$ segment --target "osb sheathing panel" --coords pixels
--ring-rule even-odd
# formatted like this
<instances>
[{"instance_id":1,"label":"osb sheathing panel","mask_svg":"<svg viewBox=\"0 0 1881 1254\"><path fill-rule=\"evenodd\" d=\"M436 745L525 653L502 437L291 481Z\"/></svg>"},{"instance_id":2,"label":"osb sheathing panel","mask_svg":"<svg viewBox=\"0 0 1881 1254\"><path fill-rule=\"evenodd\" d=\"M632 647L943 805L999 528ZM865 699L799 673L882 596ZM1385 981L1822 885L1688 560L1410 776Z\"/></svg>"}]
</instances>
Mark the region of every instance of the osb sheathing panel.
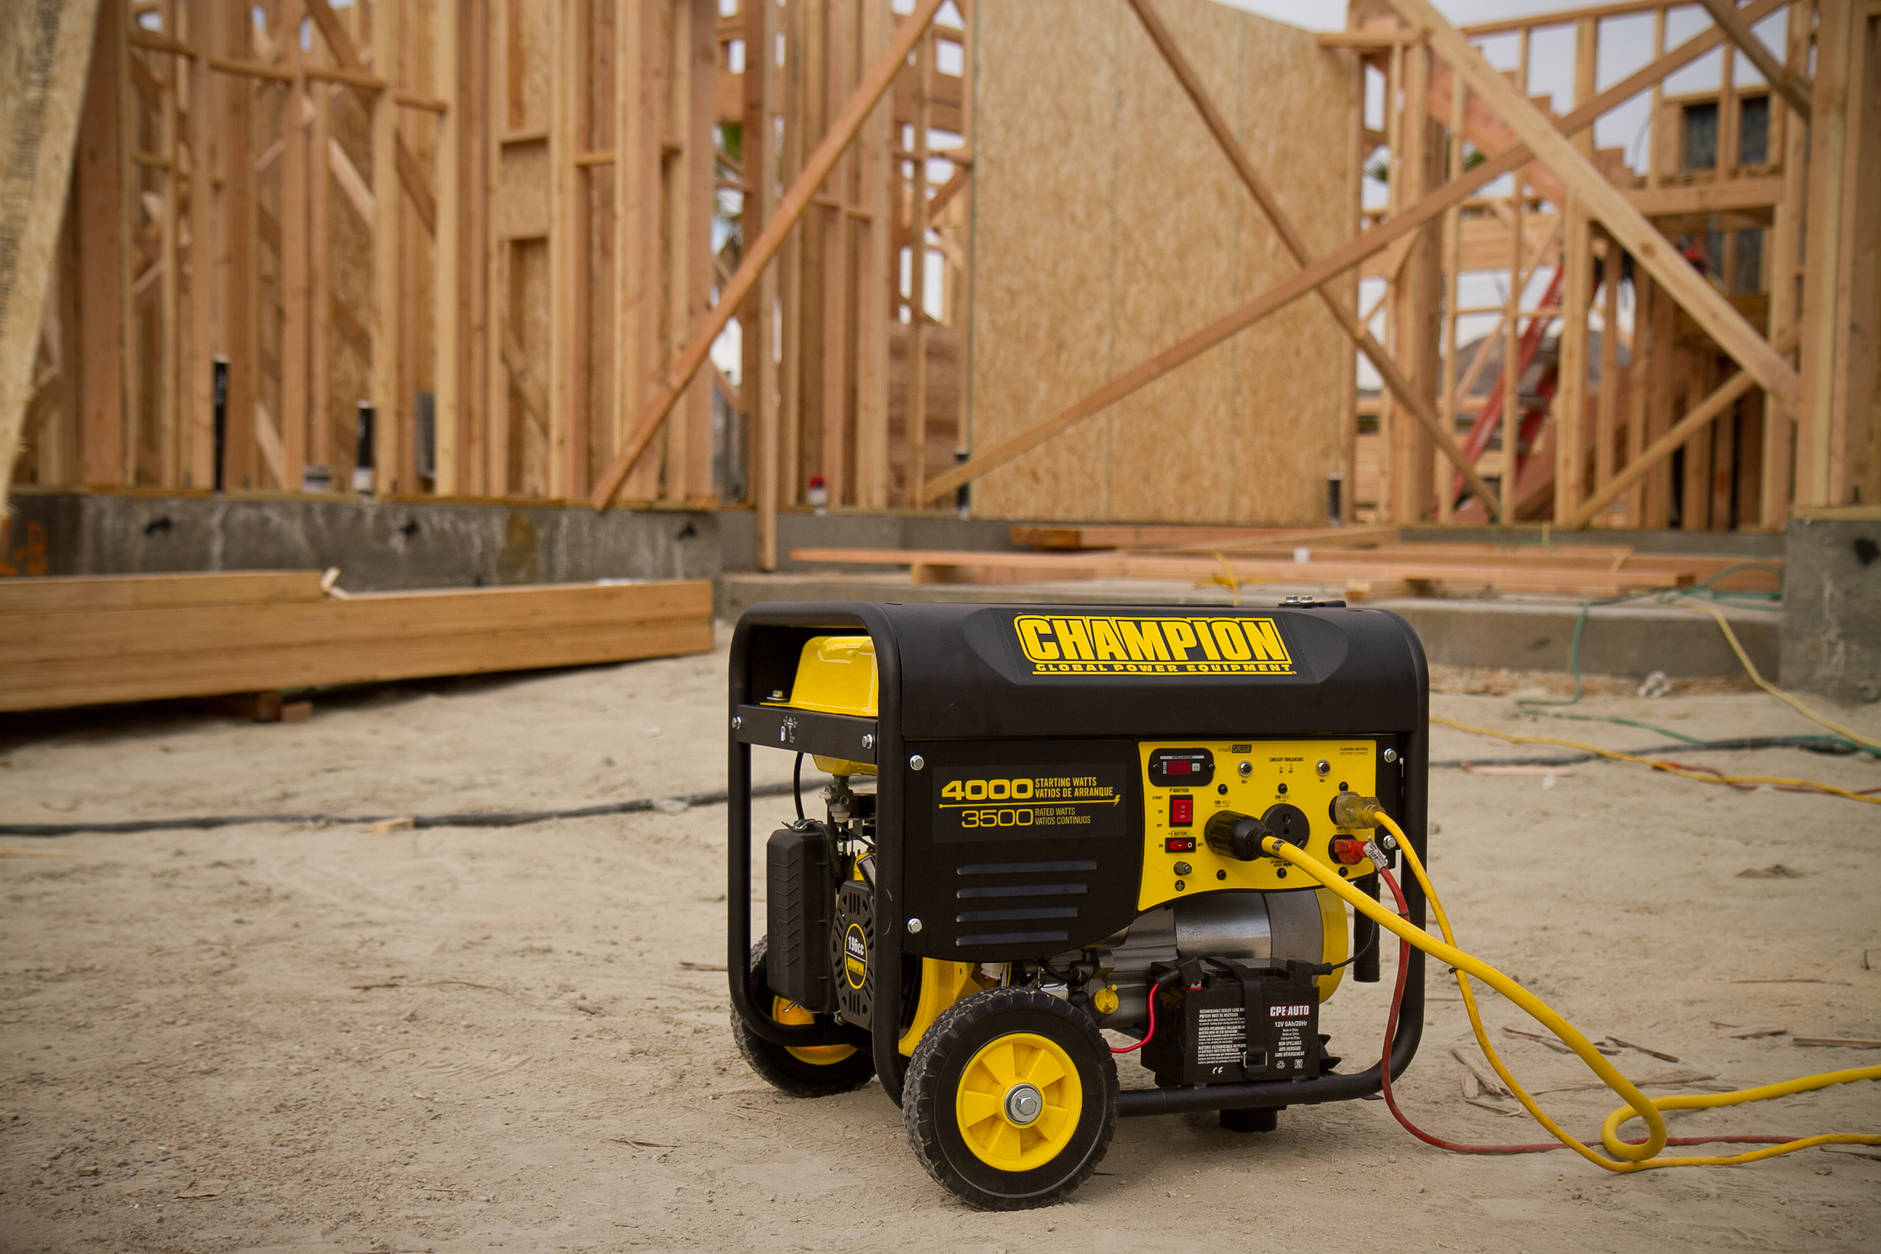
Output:
<instances>
[{"instance_id":1,"label":"osb sheathing panel","mask_svg":"<svg viewBox=\"0 0 1881 1254\"><path fill-rule=\"evenodd\" d=\"M987 0L979 7L970 381L974 447L981 452L1034 424L1298 269L1231 170L1132 11L1120 0ZM1339 469L1352 370L1352 347L1324 309L1302 300L975 484L975 512L986 516L1307 524L1324 517L1325 475ZM1308 33L1200 0L1162 0L1157 8L1254 162L1280 196L1316 256L1350 237L1357 194L1351 163L1332 156L1349 151L1351 74Z\"/></svg>"},{"instance_id":2,"label":"osb sheathing panel","mask_svg":"<svg viewBox=\"0 0 1881 1254\"><path fill-rule=\"evenodd\" d=\"M971 375L974 447L982 450L1048 416L1113 373L1114 240L1117 172L1110 153L1119 83L1116 55L1124 13L1114 0L989 0L976 7L975 215ZM1110 518L1111 416L1107 413L975 482L974 511L991 517Z\"/></svg>"}]
</instances>

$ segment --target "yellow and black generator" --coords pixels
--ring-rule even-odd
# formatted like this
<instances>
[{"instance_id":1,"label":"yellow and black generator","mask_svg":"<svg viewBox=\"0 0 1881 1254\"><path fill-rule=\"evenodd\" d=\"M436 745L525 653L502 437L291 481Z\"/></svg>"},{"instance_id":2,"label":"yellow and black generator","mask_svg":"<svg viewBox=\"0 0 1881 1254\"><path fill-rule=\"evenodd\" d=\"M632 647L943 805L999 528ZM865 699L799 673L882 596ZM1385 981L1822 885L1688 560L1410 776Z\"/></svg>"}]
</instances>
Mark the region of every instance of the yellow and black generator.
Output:
<instances>
[{"instance_id":1,"label":"yellow and black generator","mask_svg":"<svg viewBox=\"0 0 1881 1254\"><path fill-rule=\"evenodd\" d=\"M1346 1067L1319 1030L1319 1007L1344 978L1378 980L1377 927L1269 850L1276 840L1305 851L1371 894L1392 843L1375 841L1361 799L1378 798L1421 856L1425 831L1427 672L1415 633L1390 612L1299 601L1271 609L836 604L758 605L737 624L730 664L728 928L734 1030L742 1055L774 1087L801 1097L849 1091L876 1075L902 1110L914 1152L939 1182L978 1208L1013 1209L1061 1200L1096 1168L1122 1115L1216 1111L1227 1128L1271 1130L1279 1109L1371 1095L1382 1087L1375 1043L1351 1043L1372 1056ZM753 937L751 746L808 756L830 778L814 808L767 835L765 927ZM1399 1031L1389 1061L1394 1077L1413 1057L1422 1020L1423 953L1412 951ZM1116 1058L1133 1054L1149 1074L1120 1090ZM1421 927L1425 898L1411 886L1408 916Z\"/></svg>"}]
</instances>

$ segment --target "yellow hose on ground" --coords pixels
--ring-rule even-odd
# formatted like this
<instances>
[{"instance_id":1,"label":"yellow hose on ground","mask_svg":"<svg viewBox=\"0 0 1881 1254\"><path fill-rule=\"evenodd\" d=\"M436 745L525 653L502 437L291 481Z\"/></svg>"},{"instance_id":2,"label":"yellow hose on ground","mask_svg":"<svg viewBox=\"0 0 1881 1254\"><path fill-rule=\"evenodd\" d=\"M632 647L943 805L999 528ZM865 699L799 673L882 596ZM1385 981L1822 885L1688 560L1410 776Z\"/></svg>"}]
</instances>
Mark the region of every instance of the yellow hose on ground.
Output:
<instances>
[{"instance_id":1,"label":"yellow hose on ground","mask_svg":"<svg viewBox=\"0 0 1881 1254\"><path fill-rule=\"evenodd\" d=\"M1726 619L1715 607L1685 598L1674 603L1683 608L1710 616L1717 624L1751 680L1762 690L1788 704L1804 717L1833 732L1868 748L1881 751L1881 742L1863 736L1814 712L1796 697L1765 680L1751 660Z\"/></svg>"},{"instance_id":2,"label":"yellow hose on ground","mask_svg":"<svg viewBox=\"0 0 1881 1254\"><path fill-rule=\"evenodd\" d=\"M1668 1136L1663 1110L1705 1109L1769 1099L1860 1080L1881 1080L1881 1066L1842 1070L1728 1093L1650 1098L1642 1092L1602 1055L1583 1034L1551 1007L1493 966L1457 948L1448 919L1418 857L1398 824L1372 802L1366 807L1370 816L1396 836L1401 853L1429 900L1444 940L1435 939L1346 882L1330 867L1299 848L1270 836L1262 839L1263 850L1298 867L1368 918L1454 969L1476 1038L1499 1076L1526 1109L1551 1135L1592 1163L1614 1172L1631 1172L1665 1167L1740 1164L1827 1144L1881 1145L1881 1135L1842 1133L1821 1134L1731 1155L1659 1157ZM1514 1079L1489 1041L1464 972L1481 979L1560 1039L1625 1103L1603 1121L1601 1142L1612 1157L1602 1156L1560 1127ZM1647 1123L1648 1139L1637 1146L1620 1139L1618 1128L1635 1117Z\"/></svg>"},{"instance_id":3,"label":"yellow hose on ground","mask_svg":"<svg viewBox=\"0 0 1881 1254\"><path fill-rule=\"evenodd\" d=\"M1608 759L1645 765L1664 772L1705 783L1767 785L1796 788L1828 794L1863 803L1881 805L1881 796L1869 796L1822 782L1786 777L1724 775L1695 770L1673 763L1620 751L1609 750L1589 743L1554 737L1521 735L1463 723L1442 716L1430 715L1429 722L1471 734L1480 735L1520 744L1543 744L1576 749Z\"/></svg>"}]
</instances>

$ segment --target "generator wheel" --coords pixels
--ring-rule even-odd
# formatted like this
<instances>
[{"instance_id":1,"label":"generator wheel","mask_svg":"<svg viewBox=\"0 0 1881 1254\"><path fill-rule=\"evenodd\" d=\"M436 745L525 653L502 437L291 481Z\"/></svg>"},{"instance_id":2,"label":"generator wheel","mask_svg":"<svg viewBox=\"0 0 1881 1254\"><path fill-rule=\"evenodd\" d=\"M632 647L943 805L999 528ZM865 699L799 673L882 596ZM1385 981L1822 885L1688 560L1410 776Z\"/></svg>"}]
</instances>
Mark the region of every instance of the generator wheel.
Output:
<instances>
[{"instance_id":1,"label":"generator wheel","mask_svg":"<svg viewBox=\"0 0 1881 1254\"><path fill-rule=\"evenodd\" d=\"M795 1097L820 1097L851 1091L869 1082L875 1071L869 1050L846 1044L793 1048L776 1044L754 1034L734 1009L732 1017L733 1035L740 1053L755 1072L780 1091ZM771 1018L786 1025L828 1021L770 991L764 977L768 941L760 940L751 950L750 964L757 986L768 995Z\"/></svg>"},{"instance_id":2,"label":"generator wheel","mask_svg":"<svg viewBox=\"0 0 1881 1254\"><path fill-rule=\"evenodd\" d=\"M1114 1061L1088 1014L1036 989L997 988L963 998L935 1021L909 1062L903 1106L904 1121L914 1152L933 1178L970 1205L982 1210L1013 1210L1047 1205L1067 1197L1092 1173L1109 1146L1117 1121L1118 1081Z\"/></svg>"}]
</instances>

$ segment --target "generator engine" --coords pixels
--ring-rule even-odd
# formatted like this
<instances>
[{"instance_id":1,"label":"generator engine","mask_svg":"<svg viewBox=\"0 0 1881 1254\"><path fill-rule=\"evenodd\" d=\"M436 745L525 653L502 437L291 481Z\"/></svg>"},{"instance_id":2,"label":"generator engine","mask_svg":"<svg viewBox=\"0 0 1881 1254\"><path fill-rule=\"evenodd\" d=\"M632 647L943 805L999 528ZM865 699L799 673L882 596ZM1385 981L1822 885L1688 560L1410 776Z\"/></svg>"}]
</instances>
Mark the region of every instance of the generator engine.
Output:
<instances>
[{"instance_id":1,"label":"generator engine","mask_svg":"<svg viewBox=\"0 0 1881 1254\"><path fill-rule=\"evenodd\" d=\"M1407 624L1387 612L1327 602L1252 609L849 604L757 606L740 621L731 652L728 927L734 1036L753 1069L783 1091L809 1097L849 1090L876 1076L901 1109L915 1154L937 1180L972 1205L993 1210L1040 1205L1065 1197L1096 1168L1122 1115L1216 1110L1228 1128L1270 1130L1280 1109L1370 1095L1411 1061L1422 1019L1422 952L1410 958L1401 1030L1389 1059L1348 1071L1318 1024L1320 1007L1345 980L1378 981L1377 927L1272 850L1284 845L1370 894L1396 848L1367 825L1372 804L1387 808L1422 855L1428 687L1422 650ZM764 932L752 942L752 747L796 754L796 817L766 838ZM1152 1074L1149 1087L1119 1088L1116 1060L1132 1055ZM800 776L807 761L829 780L808 800ZM1409 917L1421 925L1423 900L1412 888Z\"/></svg>"}]
</instances>

